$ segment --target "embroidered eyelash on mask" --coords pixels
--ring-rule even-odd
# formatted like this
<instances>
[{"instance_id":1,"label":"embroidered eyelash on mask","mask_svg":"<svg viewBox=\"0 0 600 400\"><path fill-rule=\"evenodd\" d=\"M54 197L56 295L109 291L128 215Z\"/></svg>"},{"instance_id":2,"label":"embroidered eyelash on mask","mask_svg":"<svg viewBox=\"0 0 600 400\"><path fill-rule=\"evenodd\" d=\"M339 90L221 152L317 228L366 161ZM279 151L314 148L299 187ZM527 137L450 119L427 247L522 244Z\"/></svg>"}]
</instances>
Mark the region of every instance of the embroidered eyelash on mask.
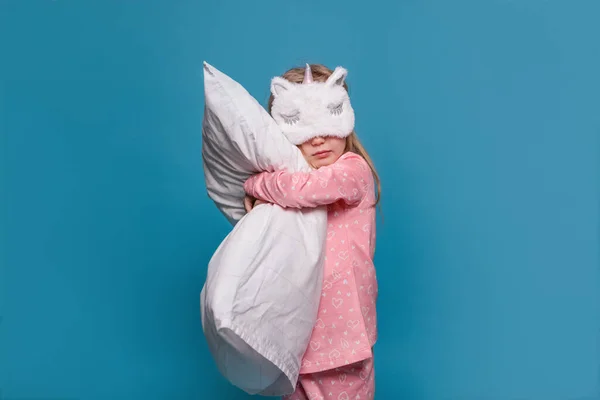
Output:
<instances>
[{"instance_id":1,"label":"embroidered eyelash on mask","mask_svg":"<svg viewBox=\"0 0 600 400\"><path fill-rule=\"evenodd\" d=\"M281 114L281 116L284 120L285 123L289 125L293 125L300 121L300 114L299 112L295 112L295 113L289 115L283 114Z\"/></svg>"},{"instance_id":2,"label":"embroidered eyelash on mask","mask_svg":"<svg viewBox=\"0 0 600 400\"><path fill-rule=\"evenodd\" d=\"M330 111L331 114L334 115L338 116L342 114L343 110L343 102L342 102L338 104L330 104L328 107Z\"/></svg>"}]
</instances>

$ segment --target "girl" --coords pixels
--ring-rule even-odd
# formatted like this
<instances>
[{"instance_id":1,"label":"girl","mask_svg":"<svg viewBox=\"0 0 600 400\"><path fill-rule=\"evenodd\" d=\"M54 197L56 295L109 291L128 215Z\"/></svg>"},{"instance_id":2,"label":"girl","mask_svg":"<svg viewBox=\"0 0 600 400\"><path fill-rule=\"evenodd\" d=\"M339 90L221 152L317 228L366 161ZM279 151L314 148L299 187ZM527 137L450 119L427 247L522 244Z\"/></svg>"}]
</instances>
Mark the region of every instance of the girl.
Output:
<instances>
[{"instance_id":1,"label":"girl","mask_svg":"<svg viewBox=\"0 0 600 400\"><path fill-rule=\"evenodd\" d=\"M354 131L354 116L347 93L346 72L342 67L333 71L322 65L307 65L306 69L294 67L281 77L273 78L268 109L288 138L298 146L307 161L314 169L310 172L263 172L248 179L244 186L247 196L245 201L247 212L263 201L284 207L300 208L326 206L328 211L328 225L322 294L316 322L309 345L304 355L296 391L283 399L292 400L335 399L339 400L374 399L374 372L372 348L377 339L376 303L378 291L373 259L375 248L375 207L379 201L380 182L373 164Z\"/></svg>"}]
</instances>

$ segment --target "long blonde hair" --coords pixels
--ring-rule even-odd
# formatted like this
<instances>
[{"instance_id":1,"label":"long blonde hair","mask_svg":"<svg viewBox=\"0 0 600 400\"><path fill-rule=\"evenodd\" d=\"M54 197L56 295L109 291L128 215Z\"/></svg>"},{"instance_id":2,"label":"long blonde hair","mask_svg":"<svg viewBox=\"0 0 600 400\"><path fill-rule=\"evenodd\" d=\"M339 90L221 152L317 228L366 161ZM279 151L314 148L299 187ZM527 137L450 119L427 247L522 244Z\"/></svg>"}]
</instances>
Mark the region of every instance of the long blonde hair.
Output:
<instances>
[{"instance_id":1,"label":"long blonde hair","mask_svg":"<svg viewBox=\"0 0 600 400\"><path fill-rule=\"evenodd\" d=\"M361 143L355 131L353 131L346 139L346 145L345 152L353 152L363 157L369 166L372 172L377 190L376 195L376 205L380 202L381 196L381 184L380 179L373 162L371 158L364 147ZM320 82L324 82L332 75L333 71L321 64L311 64L310 66L314 81ZM295 67L285 72L282 77L287 80L294 83L301 83L304 78L305 67ZM272 93L268 101L268 111L271 112L274 97ZM345 81L343 85L346 91L348 91L348 86Z\"/></svg>"}]
</instances>

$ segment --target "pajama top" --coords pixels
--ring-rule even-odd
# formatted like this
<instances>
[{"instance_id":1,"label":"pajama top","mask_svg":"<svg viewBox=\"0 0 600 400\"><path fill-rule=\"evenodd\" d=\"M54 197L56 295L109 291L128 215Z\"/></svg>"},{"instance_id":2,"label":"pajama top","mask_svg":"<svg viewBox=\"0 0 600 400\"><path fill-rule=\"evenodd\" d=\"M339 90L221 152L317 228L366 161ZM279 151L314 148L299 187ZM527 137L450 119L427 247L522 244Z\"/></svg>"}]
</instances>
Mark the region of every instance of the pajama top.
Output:
<instances>
[{"instance_id":1,"label":"pajama top","mask_svg":"<svg viewBox=\"0 0 600 400\"><path fill-rule=\"evenodd\" d=\"M376 307L378 288L374 266L372 262L375 250L375 192L373 175L366 161L358 154L347 152L334 163L309 172L289 172L285 171L263 172L249 178L244 185L246 193L258 199L287 208L299 208L327 206L327 228L326 251L322 291L316 324L313 330L309 345L303 358L300 374L312 373L339 367L372 357L372 347L377 340Z\"/></svg>"}]
</instances>

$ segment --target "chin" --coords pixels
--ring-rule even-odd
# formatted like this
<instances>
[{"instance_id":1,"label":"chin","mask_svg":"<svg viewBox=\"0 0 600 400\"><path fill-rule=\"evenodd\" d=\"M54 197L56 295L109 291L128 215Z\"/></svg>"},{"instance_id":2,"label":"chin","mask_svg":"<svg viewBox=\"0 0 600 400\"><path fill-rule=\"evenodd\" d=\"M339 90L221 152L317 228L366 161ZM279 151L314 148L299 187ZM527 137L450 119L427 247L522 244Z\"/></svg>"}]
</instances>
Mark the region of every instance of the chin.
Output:
<instances>
[{"instance_id":1,"label":"chin","mask_svg":"<svg viewBox=\"0 0 600 400\"><path fill-rule=\"evenodd\" d=\"M323 166L327 166L327 165L331 164L328 157L328 159L321 159L315 160L312 164L316 167L314 168L319 168Z\"/></svg>"}]
</instances>

